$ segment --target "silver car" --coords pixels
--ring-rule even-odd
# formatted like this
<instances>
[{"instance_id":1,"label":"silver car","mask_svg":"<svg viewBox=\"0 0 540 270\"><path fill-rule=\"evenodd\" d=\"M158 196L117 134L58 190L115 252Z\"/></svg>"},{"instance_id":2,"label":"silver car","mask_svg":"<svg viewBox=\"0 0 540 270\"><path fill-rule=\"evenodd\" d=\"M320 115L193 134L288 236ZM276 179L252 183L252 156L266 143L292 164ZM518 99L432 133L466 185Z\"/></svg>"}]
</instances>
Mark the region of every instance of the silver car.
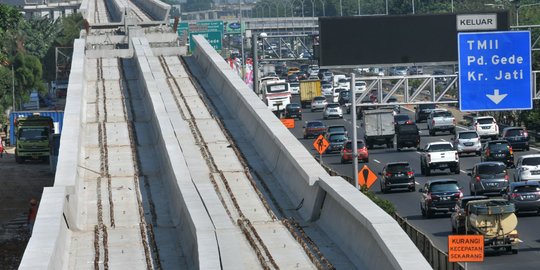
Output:
<instances>
[{"instance_id":1,"label":"silver car","mask_svg":"<svg viewBox=\"0 0 540 270\"><path fill-rule=\"evenodd\" d=\"M329 103L324 109L323 114L323 118L326 119L333 117L339 118L343 118L343 113L342 109L338 103Z\"/></svg>"},{"instance_id":2,"label":"silver car","mask_svg":"<svg viewBox=\"0 0 540 270\"><path fill-rule=\"evenodd\" d=\"M469 130L467 131L462 131L456 132L455 136L452 140L455 147L459 155L463 154L467 154L471 153L477 156L481 156L481 150L482 146L481 144L480 137L476 131Z\"/></svg>"},{"instance_id":3,"label":"silver car","mask_svg":"<svg viewBox=\"0 0 540 270\"><path fill-rule=\"evenodd\" d=\"M500 192L504 189L509 186L508 172L505 164L501 162L495 161L496 162L482 162L475 164L473 168L471 173L467 173L470 177L470 189L471 195L482 195L490 193L496 195L500 195Z\"/></svg>"},{"instance_id":4,"label":"silver car","mask_svg":"<svg viewBox=\"0 0 540 270\"><path fill-rule=\"evenodd\" d=\"M316 96L318 97L314 97L311 103L311 110L312 112L316 110L323 110L326 106L328 104L326 98L327 97L321 96Z\"/></svg>"},{"instance_id":5,"label":"silver car","mask_svg":"<svg viewBox=\"0 0 540 270\"><path fill-rule=\"evenodd\" d=\"M532 154L530 155L525 155L520 157L517 162L516 169L514 176L516 181L540 181L540 154Z\"/></svg>"}]
</instances>

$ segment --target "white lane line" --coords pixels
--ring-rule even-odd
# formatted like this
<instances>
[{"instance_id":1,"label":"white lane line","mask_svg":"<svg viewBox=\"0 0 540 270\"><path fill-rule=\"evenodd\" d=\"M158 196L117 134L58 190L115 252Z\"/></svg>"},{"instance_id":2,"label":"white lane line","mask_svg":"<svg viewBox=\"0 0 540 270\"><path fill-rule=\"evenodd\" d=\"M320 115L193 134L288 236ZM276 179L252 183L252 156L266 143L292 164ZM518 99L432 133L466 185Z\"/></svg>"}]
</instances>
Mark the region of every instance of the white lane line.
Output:
<instances>
[{"instance_id":1,"label":"white lane line","mask_svg":"<svg viewBox=\"0 0 540 270\"><path fill-rule=\"evenodd\" d=\"M374 162L378 163L382 163L381 162L375 159L374 158Z\"/></svg>"},{"instance_id":2,"label":"white lane line","mask_svg":"<svg viewBox=\"0 0 540 270\"><path fill-rule=\"evenodd\" d=\"M423 153L416 151L417 154L421 155Z\"/></svg>"},{"instance_id":3,"label":"white lane line","mask_svg":"<svg viewBox=\"0 0 540 270\"><path fill-rule=\"evenodd\" d=\"M440 139L441 141L446 142L446 140L444 139Z\"/></svg>"},{"instance_id":4,"label":"white lane line","mask_svg":"<svg viewBox=\"0 0 540 270\"><path fill-rule=\"evenodd\" d=\"M416 180L415 183L416 185L420 185L420 182L419 184Z\"/></svg>"},{"instance_id":5,"label":"white lane line","mask_svg":"<svg viewBox=\"0 0 540 270\"><path fill-rule=\"evenodd\" d=\"M467 171L461 170L459 171L465 174L467 174Z\"/></svg>"},{"instance_id":6,"label":"white lane line","mask_svg":"<svg viewBox=\"0 0 540 270\"><path fill-rule=\"evenodd\" d=\"M531 147L529 148L537 151L540 151L540 149L534 147Z\"/></svg>"}]
</instances>

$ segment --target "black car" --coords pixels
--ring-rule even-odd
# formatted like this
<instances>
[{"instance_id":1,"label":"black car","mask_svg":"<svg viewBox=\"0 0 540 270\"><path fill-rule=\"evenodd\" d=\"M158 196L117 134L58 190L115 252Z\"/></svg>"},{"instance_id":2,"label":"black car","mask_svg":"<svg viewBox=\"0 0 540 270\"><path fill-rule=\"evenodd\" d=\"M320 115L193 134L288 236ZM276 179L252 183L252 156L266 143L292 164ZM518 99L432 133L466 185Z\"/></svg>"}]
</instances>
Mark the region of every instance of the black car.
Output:
<instances>
[{"instance_id":1,"label":"black car","mask_svg":"<svg viewBox=\"0 0 540 270\"><path fill-rule=\"evenodd\" d=\"M381 192L386 193L392 189L399 188L404 188L410 191L415 191L415 180L414 173L411 168L408 162L391 162L393 163L388 163L384 166L383 171L378 174L382 176L381 177L380 186Z\"/></svg>"},{"instance_id":2,"label":"black car","mask_svg":"<svg viewBox=\"0 0 540 270\"><path fill-rule=\"evenodd\" d=\"M522 127L507 127L505 128L504 128L501 135L501 139L508 141L508 142L512 148L513 149L521 149L527 151L529 151L530 146L529 145L529 137L528 133L526 129Z\"/></svg>"},{"instance_id":3,"label":"black car","mask_svg":"<svg viewBox=\"0 0 540 270\"><path fill-rule=\"evenodd\" d=\"M485 194L500 195L501 190L505 189L509 183L508 172L505 164L501 162L481 162L474 165L471 173L467 173L470 177L470 189L471 195L483 195Z\"/></svg>"},{"instance_id":4,"label":"black car","mask_svg":"<svg viewBox=\"0 0 540 270\"><path fill-rule=\"evenodd\" d=\"M329 145L325 152L326 153L338 152L342 150L343 149L343 145L348 141L348 138L346 132L335 132L327 134L327 139L329 143Z\"/></svg>"},{"instance_id":5,"label":"black car","mask_svg":"<svg viewBox=\"0 0 540 270\"><path fill-rule=\"evenodd\" d=\"M326 139L330 133L341 132L345 133L347 136L348 132L346 126L342 125L330 125L329 127L328 125L325 135Z\"/></svg>"},{"instance_id":6,"label":"black car","mask_svg":"<svg viewBox=\"0 0 540 270\"><path fill-rule=\"evenodd\" d=\"M396 134L396 147L399 152L401 149L407 147L418 148L420 144L420 135L419 130L416 124L412 123L409 124L397 125L395 132Z\"/></svg>"},{"instance_id":7,"label":"black car","mask_svg":"<svg viewBox=\"0 0 540 270\"><path fill-rule=\"evenodd\" d=\"M351 92L349 91L341 91L340 93L339 91L338 103L342 106L348 103L350 103L351 97Z\"/></svg>"},{"instance_id":8,"label":"black car","mask_svg":"<svg viewBox=\"0 0 540 270\"><path fill-rule=\"evenodd\" d=\"M529 211L534 211L540 214L540 183L536 181L527 181L523 182L515 182L511 183L508 187L501 192L503 198L514 204L516 208L516 212Z\"/></svg>"},{"instance_id":9,"label":"black car","mask_svg":"<svg viewBox=\"0 0 540 270\"><path fill-rule=\"evenodd\" d=\"M300 104L296 103L290 103L286 105L285 110L285 118L297 118L300 120L302 120L302 112Z\"/></svg>"},{"instance_id":10,"label":"black car","mask_svg":"<svg viewBox=\"0 0 540 270\"><path fill-rule=\"evenodd\" d=\"M492 140L494 141L489 141L485 143L482 149L481 161L500 161L504 163L509 167L514 167L514 157L512 148L509 143L505 140Z\"/></svg>"},{"instance_id":11,"label":"black car","mask_svg":"<svg viewBox=\"0 0 540 270\"><path fill-rule=\"evenodd\" d=\"M453 211L451 215L451 225L453 233L464 234L465 232L465 216L466 218L465 212L467 205L470 201L488 199L488 196L464 196L457 201Z\"/></svg>"},{"instance_id":12,"label":"black car","mask_svg":"<svg viewBox=\"0 0 540 270\"><path fill-rule=\"evenodd\" d=\"M456 203L463 195L463 194L457 180L453 179L440 179L438 180L432 180L425 183L423 188L418 191L422 194L420 203L420 207L422 215L427 218L431 218L435 213L447 213L453 211Z\"/></svg>"},{"instance_id":13,"label":"black car","mask_svg":"<svg viewBox=\"0 0 540 270\"><path fill-rule=\"evenodd\" d=\"M416 122L421 122L427 120L428 117L432 110L436 108L436 104L420 104L417 106L415 106L415 118Z\"/></svg>"},{"instance_id":14,"label":"black car","mask_svg":"<svg viewBox=\"0 0 540 270\"><path fill-rule=\"evenodd\" d=\"M394 115L394 123L396 129L398 125L408 124L412 124L413 123L408 114L398 114Z\"/></svg>"}]
</instances>

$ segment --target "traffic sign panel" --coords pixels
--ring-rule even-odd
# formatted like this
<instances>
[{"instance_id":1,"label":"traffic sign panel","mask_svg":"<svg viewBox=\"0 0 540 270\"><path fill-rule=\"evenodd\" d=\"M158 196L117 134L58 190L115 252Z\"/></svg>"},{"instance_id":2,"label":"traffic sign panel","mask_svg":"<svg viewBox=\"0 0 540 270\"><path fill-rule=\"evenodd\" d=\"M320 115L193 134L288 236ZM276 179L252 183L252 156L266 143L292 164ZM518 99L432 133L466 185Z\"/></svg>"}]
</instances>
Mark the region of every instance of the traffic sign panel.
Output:
<instances>
[{"instance_id":1,"label":"traffic sign panel","mask_svg":"<svg viewBox=\"0 0 540 270\"><path fill-rule=\"evenodd\" d=\"M482 262L484 259L484 235L448 235L448 258L449 262Z\"/></svg>"},{"instance_id":2,"label":"traffic sign panel","mask_svg":"<svg viewBox=\"0 0 540 270\"><path fill-rule=\"evenodd\" d=\"M358 178L359 186L363 186L366 185L368 189L375 183L377 179L377 175L372 171L371 171L367 165L365 165L359 170L358 174Z\"/></svg>"},{"instance_id":3,"label":"traffic sign panel","mask_svg":"<svg viewBox=\"0 0 540 270\"><path fill-rule=\"evenodd\" d=\"M532 92L531 39L529 31L514 31L510 32L494 32L458 33L459 71L459 102L461 111L523 110L532 108Z\"/></svg>"},{"instance_id":4,"label":"traffic sign panel","mask_svg":"<svg viewBox=\"0 0 540 270\"><path fill-rule=\"evenodd\" d=\"M314 148L316 149L319 154L321 154L325 152L329 145L329 142L325 139L323 135L321 133L313 143Z\"/></svg>"}]
</instances>

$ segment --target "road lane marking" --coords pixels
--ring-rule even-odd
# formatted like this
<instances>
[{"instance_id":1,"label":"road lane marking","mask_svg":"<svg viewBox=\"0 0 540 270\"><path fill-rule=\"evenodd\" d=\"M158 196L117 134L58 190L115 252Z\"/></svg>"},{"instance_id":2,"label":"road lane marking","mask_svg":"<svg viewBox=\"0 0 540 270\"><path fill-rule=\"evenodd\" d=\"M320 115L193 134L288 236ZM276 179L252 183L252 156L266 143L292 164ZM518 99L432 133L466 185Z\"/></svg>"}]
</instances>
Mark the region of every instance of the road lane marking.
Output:
<instances>
[{"instance_id":1,"label":"road lane marking","mask_svg":"<svg viewBox=\"0 0 540 270\"><path fill-rule=\"evenodd\" d=\"M460 170L460 172L463 172L461 173L467 174L467 172L463 170Z\"/></svg>"},{"instance_id":2,"label":"road lane marking","mask_svg":"<svg viewBox=\"0 0 540 270\"><path fill-rule=\"evenodd\" d=\"M446 140L444 139L440 139L441 141L446 142Z\"/></svg>"},{"instance_id":3,"label":"road lane marking","mask_svg":"<svg viewBox=\"0 0 540 270\"><path fill-rule=\"evenodd\" d=\"M420 185L420 182L419 184L416 180L415 183L416 185Z\"/></svg>"},{"instance_id":4,"label":"road lane marking","mask_svg":"<svg viewBox=\"0 0 540 270\"><path fill-rule=\"evenodd\" d=\"M377 163L381 163L381 162L375 159L373 160Z\"/></svg>"}]
</instances>

